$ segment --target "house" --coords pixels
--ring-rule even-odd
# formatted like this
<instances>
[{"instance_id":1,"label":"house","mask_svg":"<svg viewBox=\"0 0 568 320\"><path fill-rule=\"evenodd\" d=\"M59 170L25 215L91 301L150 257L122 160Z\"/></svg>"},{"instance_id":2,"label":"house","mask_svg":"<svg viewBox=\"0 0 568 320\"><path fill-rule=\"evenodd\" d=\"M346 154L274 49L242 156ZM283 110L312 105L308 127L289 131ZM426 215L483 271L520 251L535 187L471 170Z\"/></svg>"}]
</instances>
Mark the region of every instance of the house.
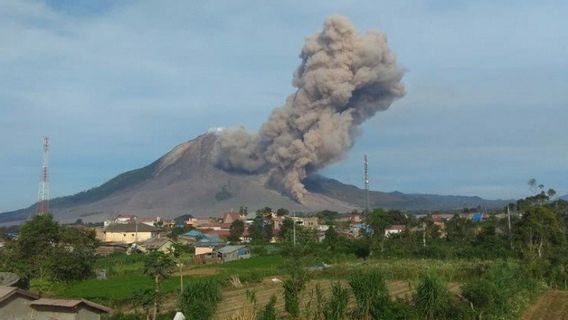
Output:
<instances>
[{"instance_id":1,"label":"house","mask_svg":"<svg viewBox=\"0 0 568 320\"><path fill-rule=\"evenodd\" d=\"M219 257L222 262L226 262L231 261L250 258L250 251L248 247L241 245L228 245L217 249Z\"/></svg>"},{"instance_id":2,"label":"house","mask_svg":"<svg viewBox=\"0 0 568 320\"><path fill-rule=\"evenodd\" d=\"M56 299L48 299L43 298L32 301L30 304L32 311L32 320L50 320L54 319L61 320L99 320L101 314L107 314L111 312L111 309L106 307L84 299L78 300Z\"/></svg>"},{"instance_id":3,"label":"house","mask_svg":"<svg viewBox=\"0 0 568 320\"><path fill-rule=\"evenodd\" d=\"M365 224L353 224L351 225L350 226L350 232L353 237L358 237L365 234L372 234L373 232L372 228L369 225Z\"/></svg>"},{"instance_id":4,"label":"house","mask_svg":"<svg viewBox=\"0 0 568 320\"><path fill-rule=\"evenodd\" d=\"M13 287L0 286L0 319L10 320L23 319L29 319L31 314L30 303L39 298L39 296L28 291Z\"/></svg>"},{"instance_id":5,"label":"house","mask_svg":"<svg viewBox=\"0 0 568 320\"><path fill-rule=\"evenodd\" d=\"M432 215L432 219L435 225L443 229L445 228L445 223L450 220L456 215L454 214L445 214L437 212L433 214Z\"/></svg>"},{"instance_id":6,"label":"house","mask_svg":"<svg viewBox=\"0 0 568 320\"><path fill-rule=\"evenodd\" d=\"M191 217L186 220L185 223L187 226L196 227L207 224L211 222L210 219L206 218L207 219L200 219Z\"/></svg>"},{"instance_id":7,"label":"house","mask_svg":"<svg viewBox=\"0 0 568 320\"><path fill-rule=\"evenodd\" d=\"M28 291L13 287L0 287L0 319L5 320L17 320L21 319L32 320L50 320L54 319L61 320L99 320L101 314L107 314L111 312L111 309L84 299L78 300L50 299L41 298L37 295Z\"/></svg>"},{"instance_id":8,"label":"house","mask_svg":"<svg viewBox=\"0 0 568 320\"><path fill-rule=\"evenodd\" d=\"M182 235L182 236L195 239L195 241L197 241L205 237L204 233L198 230L192 229L194 230L191 230Z\"/></svg>"},{"instance_id":9,"label":"house","mask_svg":"<svg viewBox=\"0 0 568 320\"><path fill-rule=\"evenodd\" d=\"M103 242L113 242L126 243L128 244L138 242L142 242L147 240L158 236L160 230L157 228L143 224L138 224L116 224L110 225L103 231L104 237Z\"/></svg>"},{"instance_id":10,"label":"house","mask_svg":"<svg viewBox=\"0 0 568 320\"><path fill-rule=\"evenodd\" d=\"M204 234L211 237L224 238L228 238L230 235L230 230L226 229L221 229L219 230L205 230Z\"/></svg>"},{"instance_id":11,"label":"house","mask_svg":"<svg viewBox=\"0 0 568 320\"><path fill-rule=\"evenodd\" d=\"M125 224L134 223L136 219L136 215L130 214L126 215L119 215L114 219L114 223L119 224Z\"/></svg>"},{"instance_id":12,"label":"house","mask_svg":"<svg viewBox=\"0 0 568 320\"><path fill-rule=\"evenodd\" d=\"M292 220L298 225L303 226L310 229L317 229L319 225L318 218L316 217L291 217Z\"/></svg>"},{"instance_id":13,"label":"house","mask_svg":"<svg viewBox=\"0 0 568 320\"><path fill-rule=\"evenodd\" d=\"M194 258L197 263L218 262L219 260L218 254L216 250L221 247L225 246L225 244L220 238L211 236L207 236L197 241L194 245Z\"/></svg>"},{"instance_id":14,"label":"house","mask_svg":"<svg viewBox=\"0 0 568 320\"><path fill-rule=\"evenodd\" d=\"M385 237L389 237L390 235L397 234L401 233L406 230L406 226L404 225L392 225L388 227L386 227L384 233Z\"/></svg>"},{"instance_id":15,"label":"house","mask_svg":"<svg viewBox=\"0 0 568 320\"><path fill-rule=\"evenodd\" d=\"M231 212L233 211L224 213L223 219L223 223L228 224L234 223L233 222L241 219L241 216L239 212Z\"/></svg>"},{"instance_id":16,"label":"house","mask_svg":"<svg viewBox=\"0 0 568 320\"><path fill-rule=\"evenodd\" d=\"M167 254L172 254L175 250L175 246L174 248L175 243L170 239L165 237L159 238L161 237L155 237L157 238L152 238L145 241L137 245L138 249L143 252L154 251L158 251Z\"/></svg>"},{"instance_id":17,"label":"house","mask_svg":"<svg viewBox=\"0 0 568 320\"><path fill-rule=\"evenodd\" d=\"M142 218L137 222L150 226L155 226L161 224L162 226L164 222L163 222L159 216L157 217Z\"/></svg>"}]
</instances>

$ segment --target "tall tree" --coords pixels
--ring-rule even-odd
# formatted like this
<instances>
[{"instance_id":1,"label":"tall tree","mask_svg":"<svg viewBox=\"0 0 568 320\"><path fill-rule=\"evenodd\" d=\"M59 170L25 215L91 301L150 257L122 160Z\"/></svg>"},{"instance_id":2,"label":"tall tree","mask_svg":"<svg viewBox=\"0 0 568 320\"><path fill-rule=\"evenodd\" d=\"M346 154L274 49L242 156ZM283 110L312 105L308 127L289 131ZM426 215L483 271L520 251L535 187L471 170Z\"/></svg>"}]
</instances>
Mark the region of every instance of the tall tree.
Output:
<instances>
[{"instance_id":1,"label":"tall tree","mask_svg":"<svg viewBox=\"0 0 568 320\"><path fill-rule=\"evenodd\" d=\"M168 277L175 267L175 262L171 256L158 251L153 251L145 257L143 273L147 275L151 276L154 280L155 287L153 316L152 320L156 320L159 312L159 304L161 299L160 288L160 281Z\"/></svg>"},{"instance_id":2,"label":"tall tree","mask_svg":"<svg viewBox=\"0 0 568 320\"><path fill-rule=\"evenodd\" d=\"M555 246L559 246L565 243L564 223L560 216L554 212L551 208L545 207L534 207L527 210L521 219L516 229L518 238L522 242L525 253L541 258L553 251Z\"/></svg>"},{"instance_id":3,"label":"tall tree","mask_svg":"<svg viewBox=\"0 0 568 320\"><path fill-rule=\"evenodd\" d=\"M240 241L240 239L243 235L245 230L245 225L243 221L239 219L234 221L233 221L230 226L230 231L229 240L232 241Z\"/></svg>"}]
</instances>

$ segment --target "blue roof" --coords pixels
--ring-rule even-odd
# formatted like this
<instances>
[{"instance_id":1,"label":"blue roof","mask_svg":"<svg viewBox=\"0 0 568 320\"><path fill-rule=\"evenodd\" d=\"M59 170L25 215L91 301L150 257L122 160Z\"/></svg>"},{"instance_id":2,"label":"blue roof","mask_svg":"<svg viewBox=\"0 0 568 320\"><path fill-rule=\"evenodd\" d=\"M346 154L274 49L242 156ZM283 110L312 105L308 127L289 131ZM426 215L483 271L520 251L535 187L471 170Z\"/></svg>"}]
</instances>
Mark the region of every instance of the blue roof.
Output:
<instances>
[{"instance_id":1,"label":"blue roof","mask_svg":"<svg viewBox=\"0 0 568 320\"><path fill-rule=\"evenodd\" d=\"M206 236L201 232L197 230L193 229L195 230L191 230L184 234L186 236L198 238L202 238Z\"/></svg>"},{"instance_id":2,"label":"blue roof","mask_svg":"<svg viewBox=\"0 0 568 320\"><path fill-rule=\"evenodd\" d=\"M483 213L479 212L472 214L472 220L475 222L481 222L483 218Z\"/></svg>"}]
</instances>

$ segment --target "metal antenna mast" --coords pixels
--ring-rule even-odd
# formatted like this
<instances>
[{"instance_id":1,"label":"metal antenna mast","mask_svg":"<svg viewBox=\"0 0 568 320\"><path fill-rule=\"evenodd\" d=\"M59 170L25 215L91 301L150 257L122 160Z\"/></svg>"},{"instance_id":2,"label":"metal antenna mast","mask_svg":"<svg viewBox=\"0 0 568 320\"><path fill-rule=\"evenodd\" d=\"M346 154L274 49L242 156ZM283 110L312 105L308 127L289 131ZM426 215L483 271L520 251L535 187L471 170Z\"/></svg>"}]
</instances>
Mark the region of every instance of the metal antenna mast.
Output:
<instances>
[{"instance_id":1,"label":"metal antenna mast","mask_svg":"<svg viewBox=\"0 0 568 320\"><path fill-rule=\"evenodd\" d=\"M49 196L48 173L48 158L49 142L48 137L44 137L43 150L43 161L40 181L38 195L37 214L47 214L49 211Z\"/></svg>"},{"instance_id":2,"label":"metal antenna mast","mask_svg":"<svg viewBox=\"0 0 568 320\"><path fill-rule=\"evenodd\" d=\"M369 187L368 168L368 159L366 153L364 156L364 174L365 194L365 214L367 215L369 212Z\"/></svg>"}]
</instances>

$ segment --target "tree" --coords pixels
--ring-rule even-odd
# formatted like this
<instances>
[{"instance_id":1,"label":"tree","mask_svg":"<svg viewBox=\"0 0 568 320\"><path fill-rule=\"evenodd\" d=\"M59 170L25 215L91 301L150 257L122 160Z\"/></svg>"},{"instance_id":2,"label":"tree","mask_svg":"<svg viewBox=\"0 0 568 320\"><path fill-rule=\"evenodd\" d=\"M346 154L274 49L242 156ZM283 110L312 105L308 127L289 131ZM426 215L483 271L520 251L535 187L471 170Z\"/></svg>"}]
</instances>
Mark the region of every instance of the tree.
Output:
<instances>
[{"instance_id":1,"label":"tree","mask_svg":"<svg viewBox=\"0 0 568 320\"><path fill-rule=\"evenodd\" d=\"M385 212L381 209L375 209L370 213L368 217L367 222L371 228L373 233L372 238L376 244L377 241L380 247L380 251L382 252L384 251L385 229L389 226L389 222Z\"/></svg>"},{"instance_id":2,"label":"tree","mask_svg":"<svg viewBox=\"0 0 568 320\"><path fill-rule=\"evenodd\" d=\"M272 208L271 208L267 206L267 207L262 208L258 210L257 211L257 216L260 215L264 216L265 217L270 217L272 213Z\"/></svg>"},{"instance_id":3,"label":"tree","mask_svg":"<svg viewBox=\"0 0 568 320\"><path fill-rule=\"evenodd\" d=\"M48 273L53 280L60 281L72 281L84 279L92 274L92 267L95 262L95 251L97 244L96 236L94 231L85 229L81 229L69 226L61 226L59 229L59 241L57 245L53 247L47 264L48 268Z\"/></svg>"},{"instance_id":4,"label":"tree","mask_svg":"<svg viewBox=\"0 0 568 320\"><path fill-rule=\"evenodd\" d=\"M284 208L279 208L276 212L277 216L279 216L280 217L289 215L289 210L288 210Z\"/></svg>"},{"instance_id":5,"label":"tree","mask_svg":"<svg viewBox=\"0 0 568 320\"><path fill-rule=\"evenodd\" d=\"M26 270L18 270L26 274L32 276L36 276L43 278L48 275L47 264L50 258L53 254L54 249L59 242L60 234L60 226L49 213L44 215L37 215L23 225L19 235L18 240L14 242L15 247L13 252L15 255L15 260L27 266Z\"/></svg>"},{"instance_id":6,"label":"tree","mask_svg":"<svg viewBox=\"0 0 568 320\"><path fill-rule=\"evenodd\" d=\"M252 241L258 243L268 242L272 240L273 234L273 223L272 219L265 217L262 212L259 211L253 222L249 228L249 235Z\"/></svg>"},{"instance_id":7,"label":"tree","mask_svg":"<svg viewBox=\"0 0 568 320\"><path fill-rule=\"evenodd\" d=\"M534 207L527 210L521 219L516 229L518 238L522 242L525 253L540 258L552 252L554 247L565 243L564 224L561 218L551 209L547 207Z\"/></svg>"},{"instance_id":8,"label":"tree","mask_svg":"<svg viewBox=\"0 0 568 320\"><path fill-rule=\"evenodd\" d=\"M144 274L148 275L154 279L155 288L154 289L154 299L153 320L156 320L159 312L159 304L161 299L160 288L160 281L168 277L173 270L175 266L175 262L171 256L158 251L152 251L145 257L143 270Z\"/></svg>"},{"instance_id":9,"label":"tree","mask_svg":"<svg viewBox=\"0 0 568 320\"><path fill-rule=\"evenodd\" d=\"M195 320L207 320L212 318L215 312L218 303L221 301L222 297L218 282L214 280L202 279L198 279L189 283L184 290L179 302L181 310L188 319Z\"/></svg>"},{"instance_id":10,"label":"tree","mask_svg":"<svg viewBox=\"0 0 568 320\"><path fill-rule=\"evenodd\" d=\"M291 218L287 217L286 217L283 222L281 226L279 231L278 236L281 241L291 241L291 233L294 227L294 222Z\"/></svg>"},{"instance_id":11,"label":"tree","mask_svg":"<svg viewBox=\"0 0 568 320\"><path fill-rule=\"evenodd\" d=\"M338 237L338 233L337 232L333 226L329 226L329 227L325 232L325 237L323 241L324 244L333 251L337 248Z\"/></svg>"},{"instance_id":12,"label":"tree","mask_svg":"<svg viewBox=\"0 0 568 320\"><path fill-rule=\"evenodd\" d=\"M264 221L263 217L259 216L257 216L253 221L248 230L249 230L249 235L253 243L260 243L264 242L264 237L263 233L264 227Z\"/></svg>"},{"instance_id":13,"label":"tree","mask_svg":"<svg viewBox=\"0 0 568 320\"><path fill-rule=\"evenodd\" d=\"M446 238L451 241L463 242L472 240L475 236L475 229L476 227L473 221L464 217L462 217L456 214L453 218L446 222Z\"/></svg>"},{"instance_id":14,"label":"tree","mask_svg":"<svg viewBox=\"0 0 568 320\"><path fill-rule=\"evenodd\" d=\"M232 241L240 241L240 239L243 235L245 230L245 225L243 221L239 219L234 221L233 221L230 226L230 231L229 240Z\"/></svg>"}]
</instances>

